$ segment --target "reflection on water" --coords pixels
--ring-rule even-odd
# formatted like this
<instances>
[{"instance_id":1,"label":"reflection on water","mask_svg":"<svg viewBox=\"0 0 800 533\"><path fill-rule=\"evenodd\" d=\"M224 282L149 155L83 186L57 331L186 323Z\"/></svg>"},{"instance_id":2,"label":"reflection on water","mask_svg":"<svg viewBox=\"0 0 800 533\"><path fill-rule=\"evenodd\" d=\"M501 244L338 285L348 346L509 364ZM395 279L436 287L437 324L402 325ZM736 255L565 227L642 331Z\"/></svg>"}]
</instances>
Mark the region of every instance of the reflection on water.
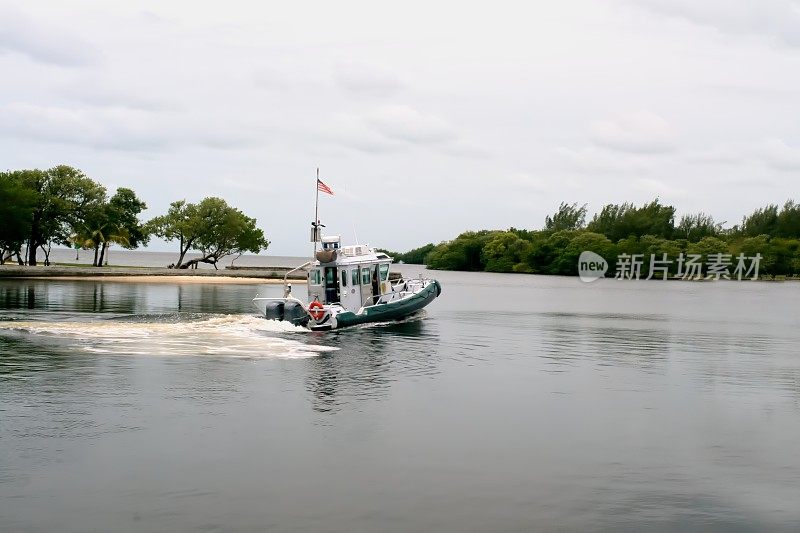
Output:
<instances>
[{"instance_id":1,"label":"reflection on water","mask_svg":"<svg viewBox=\"0 0 800 533\"><path fill-rule=\"evenodd\" d=\"M81 312L129 314L142 314L178 312L215 313L221 314L248 313L255 311L250 302L257 291L264 295L278 295L282 292L278 285L255 284L251 285L141 283L123 282L36 280L9 281L0 279L0 307L12 315L23 309L48 312ZM31 316L26 312L23 316Z\"/></svg>"},{"instance_id":2,"label":"reflection on water","mask_svg":"<svg viewBox=\"0 0 800 533\"><path fill-rule=\"evenodd\" d=\"M796 311L800 285L788 283L582 283L570 278L440 272L443 297L409 320L317 334L254 317L250 302L255 293L279 295L281 287L262 285L200 285L0 280L0 531L322 530L469 531L530 530L796 530L800 525L800 465L795 454L800 437L800 320Z\"/></svg>"},{"instance_id":3,"label":"reflection on water","mask_svg":"<svg viewBox=\"0 0 800 533\"><path fill-rule=\"evenodd\" d=\"M339 348L335 357L319 357L309 363L308 389L314 399L313 408L321 412L335 411L345 408L355 400L384 399L389 393L392 383L400 379L418 376L431 376L438 372L436 347L438 343L435 324L423 323L426 313L422 312L401 322L368 325L321 335L329 346Z\"/></svg>"}]
</instances>

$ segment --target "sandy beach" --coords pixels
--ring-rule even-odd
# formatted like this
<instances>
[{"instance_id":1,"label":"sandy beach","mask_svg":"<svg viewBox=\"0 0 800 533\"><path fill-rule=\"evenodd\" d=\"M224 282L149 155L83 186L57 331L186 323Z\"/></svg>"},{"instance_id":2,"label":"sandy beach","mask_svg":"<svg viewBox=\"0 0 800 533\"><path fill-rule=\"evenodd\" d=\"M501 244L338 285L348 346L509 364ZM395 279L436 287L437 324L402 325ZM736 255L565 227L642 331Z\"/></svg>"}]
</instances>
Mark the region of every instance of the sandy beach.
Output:
<instances>
[{"instance_id":1,"label":"sandy beach","mask_svg":"<svg viewBox=\"0 0 800 533\"><path fill-rule=\"evenodd\" d=\"M32 267L12 265L1 265L0 270L0 279L35 279L81 281L95 281L137 283L223 284L281 284L287 268L250 269L244 270L212 270L208 269L180 270L152 267L103 267L41 266ZM299 272L291 274L289 281L293 283L306 283L305 273Z\"/></svg>"}]
</instances>

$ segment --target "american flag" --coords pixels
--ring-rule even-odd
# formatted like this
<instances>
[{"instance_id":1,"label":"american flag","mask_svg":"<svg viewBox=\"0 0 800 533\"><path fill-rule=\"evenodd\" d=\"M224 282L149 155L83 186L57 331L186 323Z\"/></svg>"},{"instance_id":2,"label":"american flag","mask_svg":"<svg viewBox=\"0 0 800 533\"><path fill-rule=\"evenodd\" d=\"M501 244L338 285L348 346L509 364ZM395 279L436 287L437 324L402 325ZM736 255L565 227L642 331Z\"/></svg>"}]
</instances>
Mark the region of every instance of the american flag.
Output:
<instances>
[{"instance_id":1,"label":"american flag","mask_svg":"<svg viewBox=\"0 0 800 533\"><path fill-rule=\"evenodd\" d=\"M317 179L318 191L319 191L332 195L334 195L333 191L330 188L330 187L323 183L321 180Z\"/></svg>"}]
</instances>

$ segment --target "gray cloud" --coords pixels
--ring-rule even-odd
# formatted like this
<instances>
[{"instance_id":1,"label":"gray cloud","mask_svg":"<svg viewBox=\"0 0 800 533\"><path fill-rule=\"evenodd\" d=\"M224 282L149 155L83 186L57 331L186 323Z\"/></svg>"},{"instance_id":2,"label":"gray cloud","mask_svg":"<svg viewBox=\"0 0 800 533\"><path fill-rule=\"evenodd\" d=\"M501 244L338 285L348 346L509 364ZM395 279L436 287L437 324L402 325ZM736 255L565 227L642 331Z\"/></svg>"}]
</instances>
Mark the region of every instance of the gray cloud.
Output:
<instances>
[{"instance_id":1,"label":"gray cloud","mask_svg":"<svg viewBox=\"0 0 800 533\"><path fill-rule=\"evenodd\" d=\"M40 142L76 145L99 149L139 152L161 152L192 145L225 150L230 149L248 148L260 144L256 134L232 125L222 126L217 122L192 119L175 120L176 115L121 108L88 108L41 106L24 103L13 103L0 107L0 135Z\"/></svg>"},{"instance_id":2,"label":"gray cloud","mask_svg":"<svg viewBox=\"0 0 800 533\"><path fill-rule=\"evenodd\" d=\"M453 127L437 115L425 114L407 105L382 105L354 113L336 115L323 130L322 136L330 142L360 151L373 154L401 152L413 147L428 147L455 155L482 156L485 152L462 142Z\"/></svg>"},{"instance_id":3,"label":"gray cloud","mask_svg":"<svg viewBox=\"0 0 800 533\"><path fill-rule=\"evenodd\" d=\"M423 113L409 106L403 105L391 105L378 108L367 116L365 120L368 126L388 139L408 142L414 144L434 144L452 142L458 137L454 128L439 116Z\"/></svg>"},{"instance_id":4,"label":"gray cloud","mask_svg":"<svg viewBox=\"0 0 800 533\"><path fill-rule=\"evenodd\" d=\"M539 176L532 175L527 173L514 173L497 180L505 186L517 191L526 192L532 192L537 193L546 191L552 188L552 184L547 180Z\"/></svg>"},{"instance_id":5,"label":"gray cloud","mask_svg":"<svg viewBox=\"0 0 800 533\"><path fill-rule=\"evenodd\" d=\"M641 111L621 115L613 119L598 121L591 125L591 137L594 143L603 147L621 151L641 154L666 152L674 149L674 137L670 126L666 120L655 114L647 111Z\"/></svg>"},{"instance_id":6,"label":"gray cloud","mask_svg":"<svg viewBox=\"0 0 800 533\"><path fill-rule=\"evenodd\" d=\"M68 67L90 65L98 62L101 57L99 50L77 36L51 24L47 25L40 24L32 18L8 7L0 7L0 52L13 52L21 54L37 62Z\"/></svg>"},{"instance_id":7,"label":"gray cloud","mask_svg":"<svg viewBox=\"0 0 800 533\"><path fill-rule=\"evenodd\" d=\"M138 82L134 80L123 86L113 85L101 76L81 76L79 80L65 85L58 90L59 95L69 100L93 107L118 107L151 112L174 111L180 109L181 105L176 101L165 98L157 85Z\"/></svg>"},{"instance_id":8,"label":"gray cloud","mask_svg":"<svg viewBox=\"0 0 800 533\"><path fill-rule=\"evenodd\" d=\"M788 145L784 140L775 138L766 139L757 144L755 148L756 154L761 157L764 162L771 167L778 170L783 171L795 172L800 170L800 149Z\"/></svg>"},{"instance_id":9,"label":"gray cloud","mask_svg":"<svg viewBox=\"0 0 800 533\"><path fill-rule=\"evenodd\" d=\"M365 97L387 97L399 92L403 87L403 83L389 71L379 67L356 63L345 63L337 65L334 72L334 79L339 87L355 95Z\"/></svg>"},{"instance_id":10,"label":"gray cloud","mask_svg":"<svg viewBox=\"0 0 800 533\"><path fill-rule=\"evenodd\" d=\"M644 155L636 153L627 153L623 151L611 150L595 146L587 146L575 149L561 146L555 148L554 154L567 163L570 169L584 173L596 174L600 173L607 174L648 174L652 165L652 161Z\"/></svg>"},{"instance_id":11,"label":"gray cloud","mask_svg":"<svg viewBox=\"0 0 800 533\"><path fill-rule=\"evenodd\" d=\"M404 148L404 144L387 138L379 133L368 127L363 117L355 114L337 113L331 117L321 126L320 137L324 142L338 146L341 146L368 154L384 154L398 152Z\"/></svg>"},{"instance_id":12,"label":"gray cloud","mask_svg":"<svg viewBox=\"0 0 800 533\"><path fill-rule=\"evenodd\" d=\"M658 13L687 20L694 23L714 28L724 33L759 36L791 46L800 46L800 8L795 0L760 0L756 2L737 0L643 0L635 2L635 5L646 8Z\"/></svg>"},{"instance_id":13,"label":"gray cloud","mask_svg":"<svg viewBox=\"0 0 800 533\"><path fill-rule=\"evenodd\" d=\"M707 148L693 151L686 156L691 163L699 163L712 165L762 167L783 172L796 172L800 170L800 148L790 145L783 139L774 137L742 141L716 144Z\"/></svg>"}]
</instances>

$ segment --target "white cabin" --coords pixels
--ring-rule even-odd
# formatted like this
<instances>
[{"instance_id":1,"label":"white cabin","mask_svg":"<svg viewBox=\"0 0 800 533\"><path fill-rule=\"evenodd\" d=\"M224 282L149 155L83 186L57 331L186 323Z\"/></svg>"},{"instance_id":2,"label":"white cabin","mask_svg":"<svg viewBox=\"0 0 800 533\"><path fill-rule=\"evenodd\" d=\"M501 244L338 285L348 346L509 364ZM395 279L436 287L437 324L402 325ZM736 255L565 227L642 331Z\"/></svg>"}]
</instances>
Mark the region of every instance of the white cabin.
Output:
<instances>
[{"instance_id":1,"label":"white cabin","mask_svg":"<svg viewBox=\"0 0 800 533\"><path fill-rule=\"evenodd\" d=\"M364 306L373 304L382 295L393 292L389 279L389 274L392 258L369 247L361 244L342 247L340 236L326 236L321 239L321 249L316 254L316 261L312 262L308 274L308 285L309 301L317 300L324 304L340 303L347 310L356 311Z\"/></svg>"}]
</instances>

